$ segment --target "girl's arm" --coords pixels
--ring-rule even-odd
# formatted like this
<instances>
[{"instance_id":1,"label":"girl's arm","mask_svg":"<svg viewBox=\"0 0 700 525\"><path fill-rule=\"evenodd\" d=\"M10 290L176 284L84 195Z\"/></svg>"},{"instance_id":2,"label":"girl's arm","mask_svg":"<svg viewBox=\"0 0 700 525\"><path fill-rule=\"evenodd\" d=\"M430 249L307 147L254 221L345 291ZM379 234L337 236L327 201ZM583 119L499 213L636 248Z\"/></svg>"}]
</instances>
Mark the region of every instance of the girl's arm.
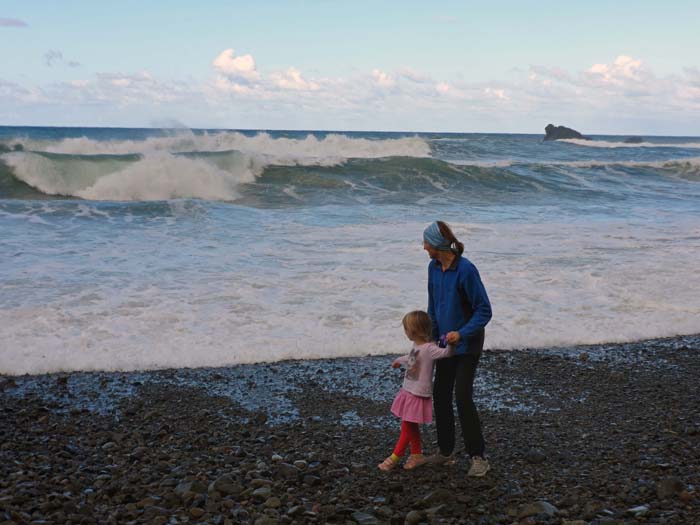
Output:
<instances>
[{"instance_id":1,"label":"girl's arm","mask_svg":"<svg viewBox=\"0 0 700 525\"><path fill-rule=\"evenodd\" d=\"M401 356L395 359L392 363L392 368L397 368L401 366L401 365L405 365L408 361L409 355L407 354L408 355Z\"/></svg>"},{"instance_id":2,"label":"girl's arm","mask_svg":"<svg viewBox=\"0 0 700 525\"><path fill-rule=\"evenodd\" d=\"M433 360L441 359L455 355L455 345L449 345L445 348L440 348L437 344L431 343L429 347L429 351L430 355Z\"/></svg>"}]
</instances>

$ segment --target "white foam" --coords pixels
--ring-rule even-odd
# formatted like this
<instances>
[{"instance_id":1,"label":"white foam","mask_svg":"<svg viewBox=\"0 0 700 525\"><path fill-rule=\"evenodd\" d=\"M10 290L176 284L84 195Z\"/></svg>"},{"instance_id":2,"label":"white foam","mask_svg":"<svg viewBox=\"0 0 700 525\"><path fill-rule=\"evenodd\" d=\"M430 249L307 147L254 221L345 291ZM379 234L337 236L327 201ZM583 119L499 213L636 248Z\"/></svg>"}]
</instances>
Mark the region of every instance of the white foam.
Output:
<instances>
[{"instance_id":1,"label":"white foam","mask_svg":"<svg viewBox=\"0 0 700 525\"><path fill-rule=\"evenodd\" d=\"M172 137L149 138L142 141L98 141L85 138L67 139L57 142L28 141L26 149L63 155L59 157L49 157L28 151L4 154L3 158L12 167L17 178L47 194L73 196L91 200L165 200L175 198L198 198L214 200L233 200L238 196L237 185L254 181L268 165L335 166L353 158L380 158L396 156L430 157L430 147L424 140L417 137L375 140L348 137L334 133L321 139L309 134L305 139L274 138L265 132L250 136L235 132L199 135L184 132ZM231 152L227 155L182 156L175 153L188 152ZM92 157L107 154L117 155L138 154L141 159Z\"/></svg>"},{"instance_id":2,"label":"white foam","mask_svg":"<svg viewBox=\"0 0 700 525\"><path fill-rule=\"evenodd\" d=\"M565 142L577 145L598 148L676 148L689 149L700 148L700 142L674 143L676 142L668 143L646 142L630 143L619 141L589 140L581 139L558 139L557 142Z\"/></svg>"},{"instance_id":3,"label":"white foam","mask_svg":"<svg viewBox=\"0 0 700 525\"><path fill-rule=\"evenodd\" d=\"M85 138L72 138L54 142L29 140L24 143L25 149L29 150L68 154L90 155L101 154L127 154L136 153L147 154L155 152L212 152L235 151L264 156L273 163L314 164L335 164L351 158L416 157L429 157L431 153L429 144L419 136L390 139L370 139L350 137L342 134L329 134L320 139L311 134L302 139L282 138L274 138L270 134L262 132L251 136L236 132L226 132L211 134L195 134L190 131L182 131L172 136L164 137L151 137L141 141L131 140L119 140L101 141Z\"/></svg>"},{"instance_id":4,"label":"white foam","mask_svg":"<svg viewBox=\"0 0 700 525\"><path fill-rule=\"evenodd\" d=\"M72 253L47 260L29 255L2 269L3 306L0 310L0 372L14 374L69 370L128 370L165 367L214 366L298 358L353 356L403 352L408 345L400 326L401 316L408 310L426 307L426 257L420 245L421 222L387 220L349 226L320 226L319 214L278 217L274 211L247 211L233 222L229 216L220 221L205 212L202 216L155 223L143 222L113 229L114 236L87 244L69 243ZM700 332L700 274L697 270L697 255L700 251L700 227L693 221L669 224L619 222L527 224L485 224L451 223L482 275L493 304L494 318L487 331L488 348L517 348L630 340ZM67 242L65 229L34 231L35 241L49 253ZM7 240L8 253L20 250L22 240ZM183 235L195 225L198 235ZM69 275L83 276L76 283Z\"/></svg>"},{"instance_id":5,"label":"white foam","mask_svg":"<svg viewBox=\"0 0 700 525\"><path fill-rule=\"evenodd\" d=\"M183 198L196 198L214 200L235 200L239 195L236 189L239 184L254 181L256 174L249 166L242 166L233 171L221 170L204 161L185 158L165 154L157 156L152 155L118 172L101 177L91 186L74 193L78 197L91 200L143 201L150 200L165 200Z\"/></svg>"}]
</instances>

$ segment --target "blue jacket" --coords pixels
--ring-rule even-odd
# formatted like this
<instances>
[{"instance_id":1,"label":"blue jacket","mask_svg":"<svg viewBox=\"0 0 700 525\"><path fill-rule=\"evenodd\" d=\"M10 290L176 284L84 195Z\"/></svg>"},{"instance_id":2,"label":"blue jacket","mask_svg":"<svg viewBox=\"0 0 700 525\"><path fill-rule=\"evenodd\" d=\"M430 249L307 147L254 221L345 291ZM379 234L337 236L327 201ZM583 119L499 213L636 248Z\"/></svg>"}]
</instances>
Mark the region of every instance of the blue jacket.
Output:
<instances>
[{"instance_id":1,"label":"blue jacket","mask_svg":"<svg viewBox=\"0 0 700 525\"><path fill-rule=\"evenodd\" d=\"M491 305L477 268L467 259L462 256L457 256L447 270L443 272L441 264L435 259L430 262L428 270L428 313L433 323L433 337L437 340L439 336L455 330L460 333L461 339L456 349L456 355L464 354L470 351L477 352L481 350L481 345L477 348L470 348L470 338L480 335L492 316Z\"/></svg>"}]
</instances>

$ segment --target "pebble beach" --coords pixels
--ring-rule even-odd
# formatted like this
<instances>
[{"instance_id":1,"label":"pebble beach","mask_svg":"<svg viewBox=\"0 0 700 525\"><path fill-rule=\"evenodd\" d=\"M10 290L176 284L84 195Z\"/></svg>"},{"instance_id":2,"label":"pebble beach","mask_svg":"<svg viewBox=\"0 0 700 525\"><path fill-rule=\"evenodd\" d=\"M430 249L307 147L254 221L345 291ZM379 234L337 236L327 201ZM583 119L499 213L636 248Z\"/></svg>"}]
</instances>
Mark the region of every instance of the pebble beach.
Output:
<instances>
[{"instance_id":1,"label":"pebble beach","mask_svg":"<svg viewBox=\"0 0 700 525\"><path fill-rule=\"evenodd\" d=\"M454 464L382 473L375 466L391 451L399 432L399 423L389 412L391 400L401 384L401 371L390 369L391 355L328 360L289 361L222 368L173 369L143 372L82 372L0 377L0 524L70 524L283 523L434 523L600 525L648 523L690 525L700 523L700 406L697 395L697 378L700 374L700 336L682 336L633 343L484 352L475 388L492 470L483 478L467 478L468 461L458 446ZM421 428L426 453L435 451L434 425Z\"/></svg>"}]
</instances>

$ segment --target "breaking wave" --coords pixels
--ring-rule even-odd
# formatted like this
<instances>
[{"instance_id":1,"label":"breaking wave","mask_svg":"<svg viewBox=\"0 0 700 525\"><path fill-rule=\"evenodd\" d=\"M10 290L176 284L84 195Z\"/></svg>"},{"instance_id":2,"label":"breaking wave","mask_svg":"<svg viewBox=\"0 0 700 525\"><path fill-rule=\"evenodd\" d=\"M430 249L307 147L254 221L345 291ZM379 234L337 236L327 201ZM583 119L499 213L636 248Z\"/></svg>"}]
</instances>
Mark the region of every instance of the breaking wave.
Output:
<instances>
[{"instance_id":1,"label":"breaking wave","mask_svg":"<svg viewBox=\"0 0 700 525\"><path fill-rule=\"evenodd\" d=\"M25 151L13 151L0 155L0 198L44 198L51 196L110 201L152 201L185 198L225 201L236 201L245 197L254 205L271 199L304 200L302 193L338 191L352 198L389 193L443 193L454 190L462 194L472 194L479 189L488 189L485 200L499 194L516 192L555 193L594 191L599 194L611 191L610 181L618 170L632 176L641 174L700 182L700 157L651 161L601 160L541 160L534 162L506 159L449 161L432 158L430 142L418 137L383 139L356 138L335 134L320 138L310 135L303 139L275 138L264 132L251 136L236 132L209 135L184 134L171 137L153 137L145 140L101 141L84 138L49 141L24 140ZM613 176L603 180L591 175L595 171Z\"/></svg>"},{"instance_id":2,"label":"breaking wave","mask_svg":"<svg viewBox=\"0 0 700 525\"><path fill-rule=\"evenodd\" d=\"M564 142L581 146L596 148L674 148L691 149L700 148L700 142L691 142L687 143L675 142L645 142L632 143L621 141L587 140L581 139L560 139L556 142Z\"/></svg>"}]
</instances>

